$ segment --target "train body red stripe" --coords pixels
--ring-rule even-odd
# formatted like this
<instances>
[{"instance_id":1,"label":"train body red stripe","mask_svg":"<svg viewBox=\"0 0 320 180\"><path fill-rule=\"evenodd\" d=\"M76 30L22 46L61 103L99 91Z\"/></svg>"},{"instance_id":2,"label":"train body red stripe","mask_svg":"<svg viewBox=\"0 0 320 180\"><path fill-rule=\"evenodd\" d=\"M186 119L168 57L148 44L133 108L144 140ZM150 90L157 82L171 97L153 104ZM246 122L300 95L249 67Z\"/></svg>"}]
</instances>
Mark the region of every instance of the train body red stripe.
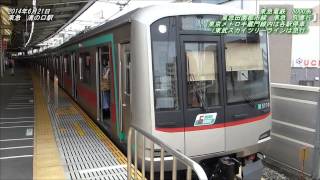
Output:
<instances>
[{"instance_id":1,"label":"train body red stripe","mask_svg":"<svg viewBox=\"0 0 320 180\"><path fill-rule=\"evenodd\" d=\"M222 128L227 127L240 125L249 123L257 121L262 120L269 116L272 113L269 113L255 117L245 119L241 119L236 121L224 123L215 124L211 125L203 126L183 127L179 128L156 128L157 131L168 132L181 132L205 130L218 128Z\"/></svg>"}]
</instances>

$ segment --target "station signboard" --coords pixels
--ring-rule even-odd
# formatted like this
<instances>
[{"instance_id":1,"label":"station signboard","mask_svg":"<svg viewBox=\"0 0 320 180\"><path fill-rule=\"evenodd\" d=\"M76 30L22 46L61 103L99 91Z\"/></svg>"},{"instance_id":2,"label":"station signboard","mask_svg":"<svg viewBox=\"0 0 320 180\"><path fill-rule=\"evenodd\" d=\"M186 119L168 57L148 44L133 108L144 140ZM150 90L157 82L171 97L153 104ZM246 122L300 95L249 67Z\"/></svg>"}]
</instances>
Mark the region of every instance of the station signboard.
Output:
<instances>
[{"instance_id":1,"label":"station signboard","mask_svg":"<svg viewBox=\"0 0 320 180\"><path fill-rule=\"evenodd\" d=\"M320 26L310 26L309 29L310 27L309 33L301 35L293 35L292 40L292 52L291 67L302 68L320 68L320 56L319 51L320 47L319 42L319 38Z\"/></svg>"}]
</instances>

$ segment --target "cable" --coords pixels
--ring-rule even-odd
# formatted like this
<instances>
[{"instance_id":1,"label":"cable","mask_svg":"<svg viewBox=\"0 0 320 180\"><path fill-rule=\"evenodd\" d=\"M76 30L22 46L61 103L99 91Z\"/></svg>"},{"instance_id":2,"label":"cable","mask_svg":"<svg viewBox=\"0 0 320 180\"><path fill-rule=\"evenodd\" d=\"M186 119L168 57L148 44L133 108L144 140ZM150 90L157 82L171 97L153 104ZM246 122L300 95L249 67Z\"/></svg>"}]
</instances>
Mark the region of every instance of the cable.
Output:
<instances>
[{"instance_id":1,"label":"cable","mask_svg":"<svg viewBox=\"0 0 320 180\"><path fill-rule=\"evenodd\" d=\"M28 40L25 45L25 48L30 42L33 34L34 28L34 21L32 21L30 35ZM36 8L36 0L33 0L32 2L33 8ZM27 18L26 21L27 23Z\"/></svg>"},{"instance_id":2,"label":"cable","mask_svg":"<svg viewBox=\"0 0 320 180\"><path fill-rule=\"evenodd\" d=\"M127 2L123 4L119 3L119 0L118 3L115 3L120 6L120 7L119 11L118 11L110 16L110 17L105 20L108 21L113 17L123 10L129 3L131 0L128 0Z\"/></svg>"}]
</instances>

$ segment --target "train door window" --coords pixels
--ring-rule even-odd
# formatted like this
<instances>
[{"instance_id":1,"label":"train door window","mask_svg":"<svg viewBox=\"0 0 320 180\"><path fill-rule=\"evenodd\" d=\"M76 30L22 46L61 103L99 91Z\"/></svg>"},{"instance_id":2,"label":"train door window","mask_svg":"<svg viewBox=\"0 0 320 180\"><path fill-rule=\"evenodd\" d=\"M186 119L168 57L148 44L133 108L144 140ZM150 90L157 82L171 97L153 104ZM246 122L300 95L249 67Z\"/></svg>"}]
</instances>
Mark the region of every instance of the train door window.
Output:
<instances>
[{"instance_id":1,"label":"train door window","mask_svg":"<svg viewBox=\"0 0 320 180\"><path fill-rule=\"evenodd\" d=\"M54 58L52 56L50 59L50 62L52 69L51 73L53 73L55 69L55 67Z\"/></svg>"},{"instance_id":2,"label":"train door window","mask_svg":"<svg viewBox=\"0 0 320 180\"><path fill-rule=\"evenodd\" d=\"M83 60L82 56L79 56L79 60L78 63L79 61L78 67L79 65L79 79L82 80L83 80L82 64Z\"/></svg>"},{"instance_id":3,"label":"train door window","mask_svg":"<svg viewBox=\"0 0 320 180\"><path fill-rule=\"evenodd\" d=\"M65 55L63 58L64 72L67 73L67 57Z\"/></svg>"},{"instance_id":4,"label":"train door window","mask_svg":"<svg viewBox=\"0 0 320 180\"><path fill-rule=\"evenodd\" d=\"M122 72L124 83L124 92L126 95L130 95L130 69L131 65L130 54L130 44L128 43L124 43L126 44L120 44L120 56L121 63L124 63L123 66L124 69L122 69L123 73Z\"/></svg>"},{"instance_id":5,"label":"train door window","mask_svg":"<svg viewBox=\"0 0 320 180\"><path fill-rule=\"evenodd\" d=\"M120 95L120 104L122 105L121 109L120 120L120 131L123 131L125 122L128 122L128 120L131 116L131 104L130 97L131 99L130 92L130 63L131 65L130 58L130 44L128 43L120 43L118 47L120 54L119 52L120 63L119 67L120 81L119 85Z\"/></svg>"},{"instance_id":6,"label":"train door window","mask_svg":"<svg viewBox=\"0 0 320 180\"><path fill-rule=\"evenodd\" d=\"M59 57L57 56L55 56L55 64L56 68L55 73L57 76L60 69L59 64Z\"/></svg>"},{"instance_id":7,"label":"train door window","mask_svg":"<svg viewBox=\"0 0 320 180\"><path fill-rule=\"evenodd\" d=\"M217 63L218 56L217 55L217 43L205 42L184 42L185 50L186 61L187 71L187 103L189 108L202 107L211 107L220 104L218 76Z\"/></svg>"},{"instance_id":8,"label":"train door window","mask_svg":"<svg viewBox=\"0 0 320 180\"><path fill-rule=\"evenodd\" d=\"M100 48L100 65L101 63L100 72L100 101L102 112L102 119L105 120L110 119L110 111L111 97L110 93L111 87L111 58L111 48L108 46L104 46Z\"/></svg>"},{"instance_id":9,"label":"train door window","mask_svg":"<svg viewBox=\"0 0 320 180\"><path fill-rule=\"evenodd\" d=\"M126 68L126 92L129 96L130 94L130 90L131 92L130 87L130 74L131 62L130 57L130 53L129 49L126 53L125 51Z\"/></svg>"},{"instance_id":10,"label":"train door window","mask_svg":"<svg viewBox=\"0 0 320 180\"><path fill-rule=\"evenodd\" d=\"M67 63L67 73L70 77L72 73L72 66L71 55L67 55L65 56Z\"/></svg>"},{"instance_id":11,"label":"train door window","mask_svg":"<svg viewBox=\"0 0 320 180\"><path fill-rule=\"evenodd\" d=\"M55 55L53 59L54 61L55 69L54 74L57 74L58 69L57 58Z\"/></svg>"}]
</instances>

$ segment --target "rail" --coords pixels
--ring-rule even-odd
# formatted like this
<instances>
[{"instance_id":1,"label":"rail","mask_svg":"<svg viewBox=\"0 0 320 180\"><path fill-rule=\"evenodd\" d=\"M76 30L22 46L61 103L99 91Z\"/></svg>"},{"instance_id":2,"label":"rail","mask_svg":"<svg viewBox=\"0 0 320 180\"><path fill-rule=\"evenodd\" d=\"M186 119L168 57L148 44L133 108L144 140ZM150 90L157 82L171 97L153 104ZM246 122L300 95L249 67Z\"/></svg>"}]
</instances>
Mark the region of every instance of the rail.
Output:
<instances>
[{"instance_id":1,"label":"rail","mask_svg":"<svg viewBox=\"0 0 320 180\"><path fill-rule=\"evenodd\" d=\"M161 147L160 156L160 180L164 180L164 153L165 151L169 154L173 156L172 165L172 180L177 180L177 160L183 164L187 166L187 170L186 175L187 180L191 180L192 175L192 171L194 171L198 177L199 180L208 180L207 176L202 167L197 163L185 155L170 147L160 140L154 136L140 128L133 125L129 129L127 142L128 142L127 146L128 162L127 164L128 180L132 179L131 161L132 159L132 147L134 148L134 179L137 179L138 164L137 139L137 135L139 132L142 136L142 143L141 141L142 149L142 161L141 163L142 179L145 179L145 146L145 141L146 137L151 142L150 161L150 180L154 180L154 143ZM135 144L132 146L132 134L134 133Z\"/></svg>"}]
</instances>

